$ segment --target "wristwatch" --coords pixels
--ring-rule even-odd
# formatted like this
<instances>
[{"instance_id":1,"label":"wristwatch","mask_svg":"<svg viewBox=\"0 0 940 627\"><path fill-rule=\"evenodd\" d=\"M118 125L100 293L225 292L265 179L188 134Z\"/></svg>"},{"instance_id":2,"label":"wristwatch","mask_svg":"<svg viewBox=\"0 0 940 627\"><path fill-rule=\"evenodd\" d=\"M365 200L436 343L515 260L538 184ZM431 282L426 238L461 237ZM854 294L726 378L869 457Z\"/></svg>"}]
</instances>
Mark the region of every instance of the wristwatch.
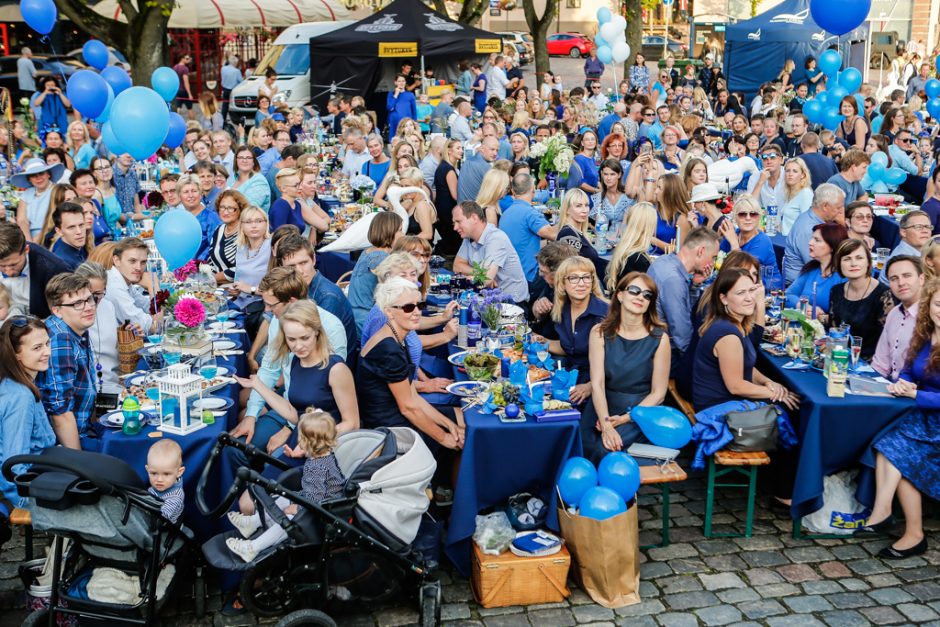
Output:
<instances>
[{"instance_id":1,"label":"wristwatch","mask_svg":"<svg viewBox=\"0 0 940 627\"><path fill-rule=\"evenodd\" d=\"M252 286L251 285L250 292L252 295L256 294L257 290L257 288L256 286Z\"/></svg>"}]
</instances>

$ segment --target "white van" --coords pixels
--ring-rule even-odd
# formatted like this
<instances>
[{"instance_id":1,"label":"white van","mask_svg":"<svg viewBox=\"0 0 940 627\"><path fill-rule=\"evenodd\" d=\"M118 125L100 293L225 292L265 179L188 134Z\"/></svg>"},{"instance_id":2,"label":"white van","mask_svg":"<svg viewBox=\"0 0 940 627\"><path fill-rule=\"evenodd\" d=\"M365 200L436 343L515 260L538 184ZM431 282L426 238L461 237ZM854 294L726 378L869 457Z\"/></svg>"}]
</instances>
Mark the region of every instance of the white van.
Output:
<instances>
[{"instance_id":1,"label":"white van","mask_svg":"<svg viewBox=\"0 0 940 627\"><path fill-rule=\"evenodd\" d=\"M290 26L281 33L259 63L253 75L236 86L231 92L229 112L236 125L243 117L245 125L253 125L257 108L258 90L264 79L265 71L272 66L277 73L277 90L274 99L284 101L290 108L305 106L310 100L310 39L355 23L354 21L336 21L332 22L310 22Z\"/></svg>"}]
</instances>

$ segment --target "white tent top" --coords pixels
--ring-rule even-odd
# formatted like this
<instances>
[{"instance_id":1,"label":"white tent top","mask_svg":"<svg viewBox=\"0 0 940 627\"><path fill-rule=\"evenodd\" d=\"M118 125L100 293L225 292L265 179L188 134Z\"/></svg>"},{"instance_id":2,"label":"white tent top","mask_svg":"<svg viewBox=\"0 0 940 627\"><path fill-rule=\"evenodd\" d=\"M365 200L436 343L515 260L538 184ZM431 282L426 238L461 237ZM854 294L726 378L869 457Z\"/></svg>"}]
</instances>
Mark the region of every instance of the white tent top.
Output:
<instances>
[{"instance_id":1,"label":"white tent top","mask_svg":"<svg viewBox=\"0 0 940 627\"><path fill-rule=\"evenodd\" d=\"M178 0L169 21L169 28L207 28L264 27L284 27L303 22L335 21L349 18L350 11L338 0ZM125 21L118 0L103 0L93 7L96 12L106 17Z\"/></svg>"}]
</instances>

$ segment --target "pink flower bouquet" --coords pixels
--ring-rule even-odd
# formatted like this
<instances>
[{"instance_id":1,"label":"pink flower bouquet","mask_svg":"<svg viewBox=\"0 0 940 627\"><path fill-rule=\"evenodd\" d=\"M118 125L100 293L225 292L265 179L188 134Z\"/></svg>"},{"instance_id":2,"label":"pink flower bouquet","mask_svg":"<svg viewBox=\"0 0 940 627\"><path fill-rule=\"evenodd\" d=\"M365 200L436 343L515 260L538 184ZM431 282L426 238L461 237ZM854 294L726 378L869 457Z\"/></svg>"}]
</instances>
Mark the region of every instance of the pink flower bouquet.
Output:
<instances>
[{"instance_id":1,"label":"pink flower bouquet","mask_svg":"<svg viewBox=\"0 0 940 627\"><path fill-rule=\"evenodd\" d=\"M206 309L202 302L193 297L183 297L177 302L174 308L174 315L177 321L189 328L194 328L203 322L206 318Z\"/></svg>"}]
</instances>

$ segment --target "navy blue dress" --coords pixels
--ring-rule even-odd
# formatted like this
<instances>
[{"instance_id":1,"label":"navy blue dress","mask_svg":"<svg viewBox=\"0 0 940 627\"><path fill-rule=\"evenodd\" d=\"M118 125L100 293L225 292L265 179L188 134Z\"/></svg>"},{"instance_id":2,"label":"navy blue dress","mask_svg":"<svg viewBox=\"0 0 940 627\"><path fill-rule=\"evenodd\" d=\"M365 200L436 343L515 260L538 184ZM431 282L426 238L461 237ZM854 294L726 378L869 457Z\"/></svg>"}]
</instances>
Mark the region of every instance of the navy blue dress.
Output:
<instances>
[{"instance_id":1,"label":"navy blue dress","mask_svg":"<svg viewBox=\"0 0 940 627\"><path fill-rule=\"evenodd\" d=\"M303 414L307 409L312 407L327 412L339 423L342 418L338 409L329 381L330 372L335 365L343 362L342 358L335 354L331 354L326 368L314 367L303 367L296 356L292 359L290 369L290 385L287 391L287 399L299 414Z\"/></svg>"},{"instance_id":2,"label":"navy blue dress","mask_svg":"<svg viewBox=\"0 0 940 627\"><path fill-rule=\"evenodd\" d=\"M360 416L363 428L369 428L403 426L412 427L411 423L400 411L389 384L412 380L415 368L406 350L392 338L388 337L378 342L367 354L361 355L358 365L358 375L356 379L356 386L360 410Z\"/></svg>"},{"instance_id":3,"label":"navy blue dress","mask_svg":"<svg viewBox=\"0 0 940 627\"><path fill-rule=\"evenodd\" d=\"M931 348L929 344L923 347L911 365L902 370L900 378L918 384L918 390L915 401L917 410L900 420L897 427L876 442L874 448L880 452L922 493L934 499L940 498L940 372L927 373L926 368Z\"/></svg>"},{"instance_id":4,"label":"navy blue dress","mask_svg":"<svg viewBox=\"0 0 940 627\"><path fill-rule=\"evenodd\" d=\"M716 344L726 336L733 335L740 340L744 355L744 367L743 378L749 382L753 380L753 372L757 355L755 347L737 326L726 320L716 320L701 337L695 350L693 365L693 407L698 411L723 403L739 399L728 390L721 375L719 361L713 352Z\"/></svg>"},{"instance_id":5,"label":"navy blue dress","mask_svg":"<svg viewBox=\"0 0 940 627\"><path fill-rule=\"evenodd\" d=\"M571 307L569 302L562 310L562 321L554 324L560 343L565 355L564 364L567 369L578 368L577 384L581 384L590 381L589 346L590 331L606 317L609 306L604 300L592 295L586 309L576 320L573 329L571 318Z\"/></svg>"}]
</instances>

